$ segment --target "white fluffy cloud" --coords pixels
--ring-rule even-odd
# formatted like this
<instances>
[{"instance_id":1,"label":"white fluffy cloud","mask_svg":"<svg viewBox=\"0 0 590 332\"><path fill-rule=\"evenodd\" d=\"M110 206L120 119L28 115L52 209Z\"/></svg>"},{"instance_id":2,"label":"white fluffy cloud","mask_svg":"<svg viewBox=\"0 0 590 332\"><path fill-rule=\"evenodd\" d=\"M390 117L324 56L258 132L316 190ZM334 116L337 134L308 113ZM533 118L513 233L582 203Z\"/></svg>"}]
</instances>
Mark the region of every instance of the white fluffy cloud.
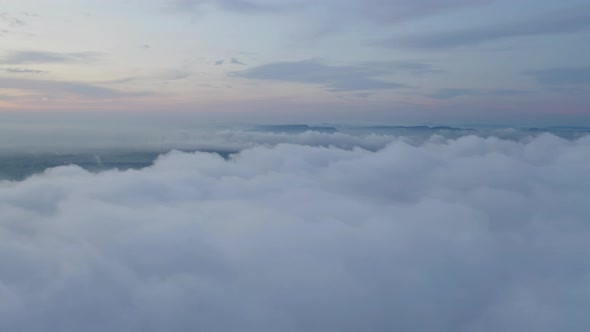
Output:
<instances>
[{"instance_id":1,"label":"white fluffy cloud","mask_svg":"<svg viewBox=\"0 0 590 332\"><path fill-rule=\"evenodd\" d=\"M44 152L67 151L82 152L113 149L164 150L176 149L203 150L237 151L262 145L269 146L285 143L313 146L332 146L344 149L349 149L356 147L372 150L377 150L396 140L410 141L404 137L397 137L390 134L376 134L356 135L344 133L324 133L312 130L295 134L231 130L210 131L199 129L191 131L187 130L176 130L158 131L140 130L136 132L126 133L115 131L101 131L95 128L83 133L70 132L66 129L60 132L53 128L51 131L33 133L28 136L0 132L0 138L6 138L5 142L0 140L0 154L7 151L19 153L26 151Z\"/></svg>"},{"instance_id":2,"label":"white fluffy cloud","mask_svg":"<svg viewBox=\"0 0 590 332\"><path fill-rule=\"evenodd\" d=\"M470 136L454 140L436 138L418 146L396 141L377 151L306 146L291 144L251 148L227 160L214 154L173 152L159 158L151 168L91 174L76 166L54 168L21 182L0 182L0 331L470 331L583 331L590 323L586 310L590 304L590 204L590 136L570 142L547 134L522 142Z\"/></svg>"}]
</instances>

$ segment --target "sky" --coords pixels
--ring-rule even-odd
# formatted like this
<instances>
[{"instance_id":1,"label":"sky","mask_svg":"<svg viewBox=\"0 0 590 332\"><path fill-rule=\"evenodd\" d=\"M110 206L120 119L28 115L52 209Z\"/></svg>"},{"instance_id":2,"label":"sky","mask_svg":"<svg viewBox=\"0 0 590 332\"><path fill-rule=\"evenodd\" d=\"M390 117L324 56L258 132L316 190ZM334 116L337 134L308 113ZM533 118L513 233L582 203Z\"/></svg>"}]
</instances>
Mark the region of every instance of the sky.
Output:
<instances>
[{"instance_id":1,"label":"sky","mask_svg":"<svg viewBox=\"0 0 590 332\"><path fill-rule=\"evenodd\" d=\"M547 125L590 125L590 6L586 0L417 0L109 0L101 1L79 0L2 0L0 6L0 110L15 112L180 112L194 114L227 114L238 116L314 122L360 121L407 124L417 123Z\"/></svg>"}]
</instances>

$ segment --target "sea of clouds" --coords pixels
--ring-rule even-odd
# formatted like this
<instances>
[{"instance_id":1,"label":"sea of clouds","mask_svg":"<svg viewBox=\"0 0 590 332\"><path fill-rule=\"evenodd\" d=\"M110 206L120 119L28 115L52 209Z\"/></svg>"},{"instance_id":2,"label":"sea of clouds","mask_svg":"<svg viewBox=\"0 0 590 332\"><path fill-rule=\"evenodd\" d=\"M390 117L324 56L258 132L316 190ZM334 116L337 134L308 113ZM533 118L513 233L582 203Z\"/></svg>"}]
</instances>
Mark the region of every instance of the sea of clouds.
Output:
<instances>
[{"instance_id":1,"label":"sea of clouds","mask_svg":"<svg viewBox=\"0 0 590 332\"><path fill-rule=\"evenodd\" d=\"M451 139L435 136L419 144L407 139L373 135L362 139L340 134L308 133L269 143L268 137L281 138L280 134L266 134L258 143L255 134L226 134L242 135L231 140L256 142L226 159L214 153L171 152L159 157L150 168L92 173L74 165L52 168L21 181L0 181L0 330L36 332L171 331L540 331L587 331L590 319L590 135L571 141L548 134L517 140L472 136Z\"/></svg>"}]
</instances>

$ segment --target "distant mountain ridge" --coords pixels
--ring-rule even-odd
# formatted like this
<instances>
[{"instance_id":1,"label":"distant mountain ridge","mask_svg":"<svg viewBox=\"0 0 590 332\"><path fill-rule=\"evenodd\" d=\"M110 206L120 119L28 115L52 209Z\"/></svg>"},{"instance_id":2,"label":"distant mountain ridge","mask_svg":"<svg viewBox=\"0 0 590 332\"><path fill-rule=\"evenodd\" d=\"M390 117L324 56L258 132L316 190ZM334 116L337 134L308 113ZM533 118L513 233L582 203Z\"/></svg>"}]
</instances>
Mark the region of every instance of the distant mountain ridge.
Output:
<instances>
[{"instance_id":1,"label":"distant mountain ridge","mask_svg":"<svg viewBox=\"0 0 590 332\"><path fill-rule=\"evenodd\" d=\"M339 131L336 127L326 126L312 126L304 124L287 124L285 125L263 125L254 127L254 131L260 131L278 133L287 133L291 134L298 133L302 133L308 131L313 131L325 133L335 133Z\"/></svg>"}]
</instances>

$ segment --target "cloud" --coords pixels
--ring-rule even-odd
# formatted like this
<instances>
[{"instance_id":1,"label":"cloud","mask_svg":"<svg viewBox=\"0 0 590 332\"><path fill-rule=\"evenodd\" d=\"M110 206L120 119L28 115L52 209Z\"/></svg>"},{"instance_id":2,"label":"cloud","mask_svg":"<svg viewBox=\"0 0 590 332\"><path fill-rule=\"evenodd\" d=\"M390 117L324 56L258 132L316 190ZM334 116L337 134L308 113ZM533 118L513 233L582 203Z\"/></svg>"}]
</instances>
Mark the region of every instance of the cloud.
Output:
<instances>
[{"instance_id":1,"label":"cloud","mask_svg":"<svg viewBox=\"0 0 590 332\"><path fill-rule=\"evenodd\" d=\"M548 134L528 141L515 142L469 136L454 140L436 138L419 147L396 141L378 152L286 145L246 150L227 161L215 154L174 152L161 157L154 166L138 171L89 173L75 166L58 167L21 182L0 183L0 240L2 244L0 279L0 329L7 331L237 331L530 331L585 330L587 323L585 308L590 275L584 253L590 251L588 217L589 186L581 180L590 172L590 140L564 141Z\"/></svg>"},{"instance_id":2,"label":"cloud","mask_svg":"<svg viewBox=\"0 0 590 332\"><path fill-rule=\"evenodd\" d=\"M447 72L445 70L437 69L431 65L426 63L405 61L401 61L399 62L374 62L373 65L380 66L384 66L392 69L393 71L406 72L416 75L429 74L435 74Z\"/></svg>"},{"instance_id":3,"label":"cloud","mask_svg":"<svg viewBox=\"0 0 590 332\"><path fill-rule=\"evenodd\" d=\"M332 0L327 2L335 8L339 9L343 4L350 11L361 18L367 19L376 23L390 25L418 18L437 14L456 9L467 7L472 7L491 2L487 0L475 0L471 1L465 0L451 0L447 1L429 0L414 1L406 0L346 0L344 1Z\"/></svg>"},{"instance_id":4,"label":"cloud","mask_svg":"<svg viewBox=\"0 0 590 332\"><path fill-rule=\"evenodd\" d=\"M234 152L259 146L269 147L284 143L311 146L331 146L343 149L352 149L356 147L374 151L381 149L397 139L395 131L386 135L374 134L354 135L332 131L327 128L320 132L311 127L299 126L283 126L238 130L227 130L212 132L204 131L200 128L193 130L172 130L168 127L155 129L153 124L140 126L134 117L131 121L117 120L124 130L113 129L112 119L103 125L95 124L91 126L80 122L69 123L64 128L65 118L56 124L45 120L37 126L31 126L30 120L25 126L8 121L3 127L0 122L0 153L7 151L27 151L32 150L46 152L65 150L78 153L90 150L104 150L124 148L135 150L166 151L172 149L210 151L230 151ZM430 135L440 133L432 131L423 136L420 140L426 140ZM72 127L85 128L79 132L65 130ZM165 120L157 120L158 127ZM177 123L171 128L180 127ZM297 135L289 134L297 131ZM275 129L269 132L270 128Z\"/></svg>"},{"instance_id":5,"label":"cloud","mask_svg":"<svg viewBox=\"0 0 590 332\"><path fill-rule=\"evenodd\" d=\"M356 97L365 99L370 97L374 95L374 93L372 92L359 92L354 94L355 98Z\"/></svg>"},{"instance_id":6,"label":"cloud","mask_svg":"<svg viewBox=\"0 0 590 332\"><path fill-rule=\"evenodd\" d=\"M46 80L23 79L16 78L0 78L0 89L13 89L40 92L50 94L56 94L73 95L97 98L118 98L127 96L140 95L136 93L128 93L112 89L86 83L80 82Z\"/></svg>"},{"instance_id":7,"label":"cloud","mask_svg":"<svg viewBox=\"0 0 590 332\"><path fill-rule=\"evenodd\" d=\"M311 18L338 10L342 19L341 24L349 23L353 20L362 20L382 24L393 24L416 18L435 14L458 8L474 6L489 3L489 0L449 0L445 1L431 0L412 1L404 0L327 0L323 1L301 0L181 0L176 0L169 3L168 11L187 13L202 10L207 6L214 6L223 10L245 14L258 14L295 13L300 17ZM331 24L338 24L332 17L327 20Z\"/></svg>"},{"instance_id":8,"label":"cloud","mask_svg":"<svg viewBox=\"0 0 590 332\"><path fill-rule=\"evenodd\" d=\"M174 149L186 151L220 151L226 153L231 153L262 146L270 148L282 144L291 144L315 147L333 147L346 150L360 148L371 151L378 151L393 143L402 142L413 145L420 145L434 137L453 139L468 135L476 135L484 138L493 137L516 141L529 140L533 137L547 132L573 141L590 133L590 128L573 127L534 128L521 130L501 128L475 129L438 126L434 127L422 126L388 126L384 125L355 127L351 126L341 127L300 125L294 124L257 126L253 127L245 126L240 129L214 130L203 128L201 124L212 122L208 120L186 120L179 122L169 115L146 119L154 114L131 115L118 114L112 117L101 116L90 121L70 120L71 114L60 117L22 120L15 121L8 119L0 123L0 155L8 153L13 155L21 151L36 151L40 153L50 153L60 152L83 154L125 149L133 151L162 152ZM9 161L0 161L0 165L11 165Z\"/></svg>"},{"instance_id":9,"label":"cloud","mask_svg":"<svg viewBox=\"0 0 590 332\"><path fill-rule=\"evenodd\" d=\"M524 72L527 75L533 76L539 83L546 84L560 84L583 85L590 85L590 67L565 67L561 68L554 68L542 70Z\"/></svg>"},{"instance_id":10,"label":"cloud","mask_svg":"<svg viewBox=\"0 0 590 332\"><path fill-rule=\"evenodd\" d=\"M461 88L445 88L439 90L433 94L428 95L429 97L437 99L451 99L459 97L471 96L480 97L491 97L514 96L528 94L529 92L521 90L503 89L483 89Z\"/></svg>"},{"instance_id":11,"label":"cloud","mask_svg":"<svg viewBox=\"0 0 590 332\"><path fill-rule=\"evenodd\" d=\"M0 70L6 72L6 73L17 74L39 74L46 73L46 71L38 70L34 69L18 68L2 68Z\"/></svg>"},{"instance_id":12,"label":"cloud","mask_svg":"<svg viewBox=\"0 0 590 332\"><path fill-rule=\"evenodd\" d=\"M403 45L416 48L433 49L445 49L458 47L478 45L487 42L517 37L548 35L564 34L590 30L590 20L588 20L590 13L590 6L581 6L577 7L545 14L545 15L510 23L500 25L445 32L439 32L422 35L411 36L401 40L397 38L383 41L379 44L386 46L396 47Z\"/></svg>"},{"instance_id":13,"label":"cloud","mask_svg":"<svg viewBox=\"0 0 590 332\"><path fill-rule=\"evenodd\" d=\"M169 5L168 10L175 12L182 12L184 13L196 10L200 10L203 6L212 5L222 9L231 11L254 14L261 13L275 12L290 8L292 3L297 1L277 3L276 1L260 1L238 0L174 0Z\"/></svg>"},{"instance_id":14,"label":"cloud","mask_svg":"<svg viewBox=\"0 0 590 332\"><path fill-rule=\"evenodd\" d=\"M247 64L243 62L236 58L233 57L228 60L228 63L232 64L241 65L245 65ZM221 66L225 64L225 59L216 60L214 64L217 66Z\"/></svg>"},{"instance_id":15,"label":"cloud","mask_svg":"<svg viewBox=\"0 0 590 332\"><path fill-rule=\"evenodd\" d=\"M17 27L24 26L25 22L21 19L10 14L5 12L0 12L0 22L2 22L11 27Z\"/></svg>"},{"instance_id":16,"label":"cloud","mask_svg":"<svg viewBox=\"0 0 590 332\"><path fill-rule=\"evenodd\" d=\"M182 69L176 69L174 70L170 70L154 75L151 79L163 81L170 81L181 80L192 76L193 75L190 71Z\"/></svg>"},{"instance_id":17,"label":"cloud","mask_svg":"<svg viewBox=\"0 0 590 332\"><path fill-rule=\"evenodd\" d=\"M232 73L233 76L242 78L310 84L324 85L329 91L352 91L375 90L382 90L404 88L408 88L409 86L402 84L387 81L380 78L391 73L390 69L370 64L366 64L346 66L326 65L316 61L310 60L305 61L293 62L280 62L267 64Z\"/></svg>"},{"instance_id":18,"label":"cloud","mask_svg":"<svg viewBox=\"0 0 590 332\"><path fill-rule=\"evenodd\" d=\"M194 75L191 71L184 69L173 69L171 70L166 70L155 73L149 76L134 76L126 77L118 79L103 81L99 82L99 84L122 84L134 82L142 82L161 83L166 82L177 81L185 79Z\"/></svg>"},{"instance_id":19,"label":"cloud","mask_svg":"<svg viewBox=\"0 0 590 332\"><path fill-rule=\"evenodd\" d=\"M0 64L14 64L18 65L23 64L32 64L55 63L83 63L96 61L101 55L100 53L90 52L67 53L63 53L40 51L14 51L8 53L4 57L0 57Z\"/></svg>"},{"instance_id":20,"label":"cloud","mask_svg":"<svg viewBox=\"0 0 590 332\"><path fill-rule=\"evenodd\" d=\"M246 65L246 64L240 61L236 58L231 58L230 61L233 64L242 65Z\"/></svg>"}]
</instances>

